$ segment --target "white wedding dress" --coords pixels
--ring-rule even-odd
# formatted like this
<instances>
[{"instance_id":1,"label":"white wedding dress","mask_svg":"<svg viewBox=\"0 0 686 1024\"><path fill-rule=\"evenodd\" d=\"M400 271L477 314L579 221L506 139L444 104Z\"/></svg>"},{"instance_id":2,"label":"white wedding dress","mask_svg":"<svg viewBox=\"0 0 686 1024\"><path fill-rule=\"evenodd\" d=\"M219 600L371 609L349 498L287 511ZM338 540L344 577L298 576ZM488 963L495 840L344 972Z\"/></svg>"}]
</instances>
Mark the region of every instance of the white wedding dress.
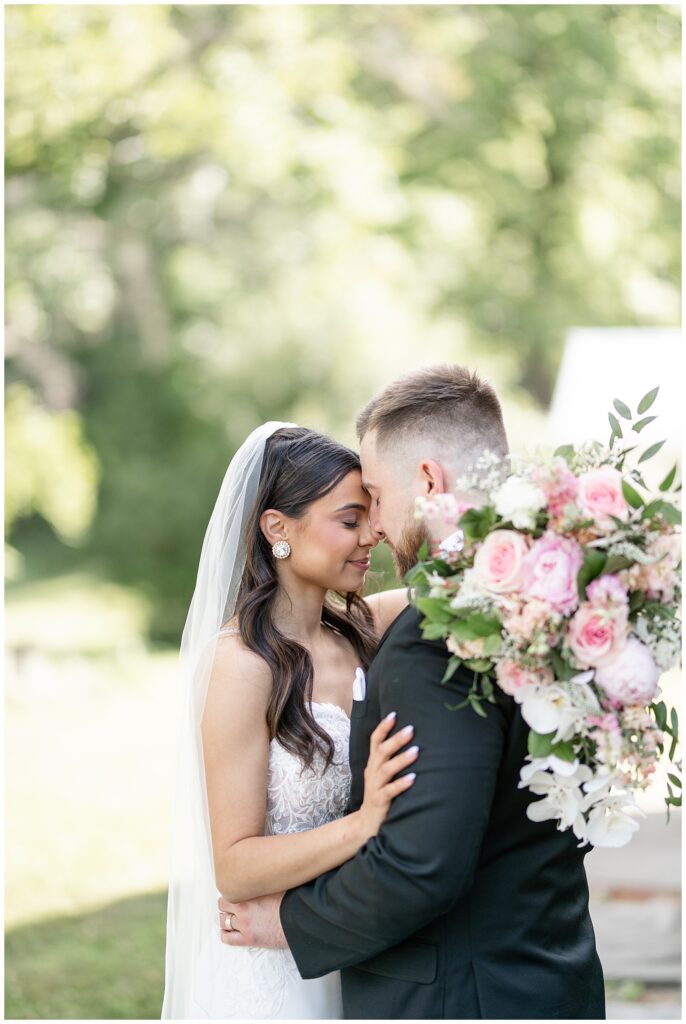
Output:
<instances>
[{"instance_id":1,"label":"white wedding dress","mask_svg":"<svg viewBox=\"0 0 686 1024\"><path fill-rule=\"evenodd\" d=\"M311 980L303 980L290 951L227 946L219 938L219 915L217 911L217 926L207 938L197 966L195 979L193 1017L215 1019L343 1019L339 971ZM343 816L347 807L350 790L350 770L348 756L350 721L346 713L336 704L311 702L312 714L332 738L335 748L334 762L324 771L324 757L317 752L311 769L301 769L302 762L273 739L270 744L265 835L276 835L306 831Z\"/></svg>"}]
</instances>

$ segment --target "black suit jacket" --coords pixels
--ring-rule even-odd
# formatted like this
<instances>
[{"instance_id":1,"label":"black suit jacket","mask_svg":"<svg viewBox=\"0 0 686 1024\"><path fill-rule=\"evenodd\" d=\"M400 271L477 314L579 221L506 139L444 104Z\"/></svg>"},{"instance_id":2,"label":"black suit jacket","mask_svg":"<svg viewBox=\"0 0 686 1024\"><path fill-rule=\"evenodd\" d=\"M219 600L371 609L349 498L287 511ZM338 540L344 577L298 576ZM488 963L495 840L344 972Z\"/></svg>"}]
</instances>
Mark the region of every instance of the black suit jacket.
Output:
<instances>
[{"instance_id":1,"label":"black suit jacket","mask_svg":"<svg viewBox=\"0 0 686 1024\"><path fill-rule=\"evenodd\" d=\"M387 712L397 711L397 729L411 723L420 750L413 787L396 798L380 831L342 866L286 893L281 906L281 922L302 977L313 978L341 968L345 1018L451 1019L597 1019L605 1017L603 977L588 909L588 890L581 849L571 831L558 832L554 822L532 823L525 815L531 795L517 786L527 750L527 728L513 699L498 691L496 705L486 704L487 718L481 718L469 707L451 712L444 706L465 699L473 674L460 669L448 683L441 684L449 656L444 642L423 640L417 611L410 606L396 619L383 638L368 675L366 699L353 704L350 749L352 776L351 811L360 806L371 731Z\"/></svg>"}]
</instances>

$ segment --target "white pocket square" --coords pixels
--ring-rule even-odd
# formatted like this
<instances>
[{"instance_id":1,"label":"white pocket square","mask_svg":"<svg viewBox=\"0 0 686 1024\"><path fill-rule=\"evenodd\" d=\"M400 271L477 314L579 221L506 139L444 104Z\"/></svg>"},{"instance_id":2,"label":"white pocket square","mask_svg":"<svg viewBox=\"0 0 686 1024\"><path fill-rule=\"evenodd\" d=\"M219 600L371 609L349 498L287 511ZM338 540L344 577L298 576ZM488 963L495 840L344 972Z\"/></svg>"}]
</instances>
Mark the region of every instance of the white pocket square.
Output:
<instances>
[{"instance_id":1,"label":"white pocket square","mask_svg":"<svg viewBox=\"0 0 686 1024\"><path fill-rule=\"evenodd\" d=\"M366 691L366 679L365 674L362 668L358 667L353 684L353 700L360 701L365 699Z\"/></svg>"}]
</instances>

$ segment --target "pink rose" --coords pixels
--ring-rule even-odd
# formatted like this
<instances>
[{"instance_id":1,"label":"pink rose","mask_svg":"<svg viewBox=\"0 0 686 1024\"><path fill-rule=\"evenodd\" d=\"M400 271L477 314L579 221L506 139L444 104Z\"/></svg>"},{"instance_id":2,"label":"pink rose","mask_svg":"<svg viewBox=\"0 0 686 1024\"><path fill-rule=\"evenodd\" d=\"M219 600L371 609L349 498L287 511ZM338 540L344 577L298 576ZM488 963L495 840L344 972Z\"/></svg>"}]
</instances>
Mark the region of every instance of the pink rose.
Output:
<instances>
[{"instance_id":1,"label":"pink rose","mask_svg":"<svg viewBox=\"0 0 686 1024\"><path fill-rule=\"evenodd\" d=\"M621 518L626 514L627 504L622 491L622 477L620 472L612 466L602 466L584 473L579 478L579 486L578 497L581 508L589 517L594 519L600 526L609 527L613 526L610 516Z\"/></svg>"},{"instance_id":2,"label":"pink rose","mask_svg":"<svg viewBox=\"0 0 686 1024\"><path fill-rule=\"evenodd\" d=\"M495 530L489 534L479 546L474 561L474 568L486 589L496 593L504 593L519 589L521 582L521 571L523 560L528 550L528 542L522 534L511 530Z\"/></svg>"},{"instance_id":3,"label":"pink rose","mask_svg":"<svg viewBox=\"0 0 686 1024\"><path fill-rule=\"evenodd\" d=\"M566 642L579 664L585 667L594 667L602 665L613 659L624 646L629 631L626 606L607 608L598 608L584 601L570 621Z\"/></svg>"},{"instance_id":4,"label":"pink rose","mask_svg":"<svg viewBox=\"0 0 686 1024\"><path fill-rule=\"evenodd\" d=\"M545 602L562 614L569 614L578 606L577 575L583 563L583 551L580 545L571 538L560 536L549 530L540 539L536 540L524 560L523 569L523 591L527 596L537 598Z\"/></svg>"},{"instance_id":5,"label":"pink rose","mask_svg":"<svg viewBox=\"0 0 686 1024\"><path fill-rule=\"evenodd\" d=\"M547 666L543 666L538 670L527 669L511 659L503 659L495 664L497 683L503 691L511 696L523 686L535 684L548 684L554 681L553 671Z\"/></svg>"},{"instance_id":6,"label":"pink rose","mask_svg":"<svg viewBox=\"0 0 686 1024\"><path fill-rule=\"evenodd\" d=\"M617 655L595 671L595 681L612 701L622 704L648 704L655 695L660 675L660 671L653 658L649 648L631 635Z\"/></svg>"}]
</instances>

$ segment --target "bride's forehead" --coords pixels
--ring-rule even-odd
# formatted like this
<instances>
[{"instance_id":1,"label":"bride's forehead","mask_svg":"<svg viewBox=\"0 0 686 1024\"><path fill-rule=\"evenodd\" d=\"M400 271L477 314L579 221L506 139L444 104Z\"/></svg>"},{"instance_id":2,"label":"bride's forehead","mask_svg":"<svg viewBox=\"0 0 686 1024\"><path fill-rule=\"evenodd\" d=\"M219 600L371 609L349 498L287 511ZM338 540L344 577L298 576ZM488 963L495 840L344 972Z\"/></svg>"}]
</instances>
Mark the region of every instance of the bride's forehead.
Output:
<instances>
[{"instance_id":1,"label":"bride's forehead","mask_svg":"<svg viewBox=\"0 0 686 1024\"><path fill-rule=\"evenodd\" d=\"M360 470L353 470L344 477L321 501L334 508L347 504L359 504L367 506L369 502L369 495L363 490Z\"/></svg>"}]
</instances>

